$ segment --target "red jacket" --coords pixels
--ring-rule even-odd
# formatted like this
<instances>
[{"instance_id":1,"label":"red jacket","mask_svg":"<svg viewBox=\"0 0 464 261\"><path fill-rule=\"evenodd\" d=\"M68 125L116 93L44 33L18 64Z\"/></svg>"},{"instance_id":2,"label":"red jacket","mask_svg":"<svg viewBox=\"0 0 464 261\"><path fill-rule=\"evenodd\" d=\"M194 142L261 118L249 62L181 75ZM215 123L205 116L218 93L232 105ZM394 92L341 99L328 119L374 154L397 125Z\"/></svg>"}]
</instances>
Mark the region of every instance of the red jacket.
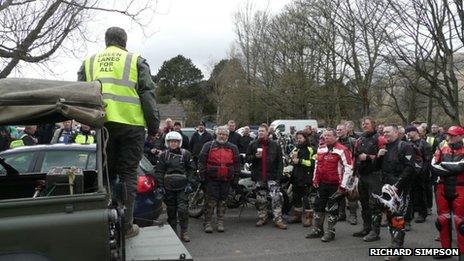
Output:
<instances>
[{"instance_id":1,"label":"red jacket","mask_svg":"<svg viewBox=\"0 0 464 261\"><path fill-rule=\"evenodd\" d=\"M460 143L455 149L451 148L447 143L442 146L436 150L435 154L432 160L432 170L439 176L438 183L444 183L450 185L457 185L464 186L464 146ZM444 164L453 165L455 170L443 171L443 166L441 166L442 162Z\"/></svg>"},{"instance_id":2,"label":"red jacket","mask_svg":"<svg viewBox=\"0 0 464 261\"><path fill-rule=\"evenodd\" d=\"M342 188L345 188L347 183L349 179L353 173L353 165L351 153L347 147L338 142L331 146L322 145L318 147L314 175L313 180L313 184L317 187L320 183L324 183L338 185Z\"/></svg>"}]
</instances>

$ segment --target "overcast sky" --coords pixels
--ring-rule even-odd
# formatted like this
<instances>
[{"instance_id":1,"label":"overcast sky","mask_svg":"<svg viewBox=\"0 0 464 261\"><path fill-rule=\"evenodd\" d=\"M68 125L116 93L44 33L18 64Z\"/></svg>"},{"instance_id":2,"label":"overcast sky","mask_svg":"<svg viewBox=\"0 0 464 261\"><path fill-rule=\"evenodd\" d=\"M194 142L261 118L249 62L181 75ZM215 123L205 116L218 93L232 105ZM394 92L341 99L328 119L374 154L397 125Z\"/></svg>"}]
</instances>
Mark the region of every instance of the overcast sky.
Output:
<instances>
[{"instance_id":1,"label":"overcast sky","mask_svg":"<svg viewBox=\"0 0 464 261\"><path fill-rule=\"evenodd\" d=\"M102 14L96 21L88 25L96 35L100 36L97 42L88 44L87 53L83 50L82 58L104 48L104 30L110 26L118 26L124 28L128 33L128 50L139 53L148 60L153 76L157 73L163 62L179 54L191 59L196 66L201 69L204 75L209 75L213 65L222 59L227 58L228 53L235 39L233 20L233 15L240 7L245 5L246 0L158 0L157 13L146 32L154 32L149 37L145 37L141 30L136 25L132 25L126 19L110 14ZM76 73L82 61L66 54L59 57L49 65L53 72L43 72L25 64L22 65L21 75L15 73L10 76L37 77L51 79L76 80ZM290 0L251 0L256 9L263 9L267 7L271 13L278 13Z\"/></svg>"}]
</instances>

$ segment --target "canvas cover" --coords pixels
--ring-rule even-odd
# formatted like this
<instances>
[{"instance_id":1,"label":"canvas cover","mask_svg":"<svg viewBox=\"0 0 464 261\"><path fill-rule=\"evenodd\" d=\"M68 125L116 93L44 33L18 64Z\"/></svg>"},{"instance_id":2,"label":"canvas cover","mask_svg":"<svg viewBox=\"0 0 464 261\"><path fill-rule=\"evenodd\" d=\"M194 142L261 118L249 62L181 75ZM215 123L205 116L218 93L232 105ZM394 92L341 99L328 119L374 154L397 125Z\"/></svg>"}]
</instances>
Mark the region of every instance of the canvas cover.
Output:
<instances>
[{"instance_id":1,"label":"canvas cover","mask_svg":"<svg viewBox=\"0 0 464 261\"><path fill-rule=\"evenodd\" d=\"M0 79L0 125L34 125L46 123L60 122L69 119L73 119L81 123L97 128L103 127L104 122L104 110L101 92L101 86L98 81L92 82L82 82L60 81L36 79L18 78L7 78L5 79Z\"/></svg>"}]
</instances>

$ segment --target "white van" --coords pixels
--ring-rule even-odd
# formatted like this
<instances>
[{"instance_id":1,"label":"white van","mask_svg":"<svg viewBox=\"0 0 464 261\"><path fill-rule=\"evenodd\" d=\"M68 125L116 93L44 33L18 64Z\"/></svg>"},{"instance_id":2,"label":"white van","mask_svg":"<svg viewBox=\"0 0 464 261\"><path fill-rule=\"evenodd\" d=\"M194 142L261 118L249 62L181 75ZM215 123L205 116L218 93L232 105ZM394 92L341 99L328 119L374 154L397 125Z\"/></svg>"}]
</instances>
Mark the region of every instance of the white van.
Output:
<instances>
[{"instance_id":1,"label":"white van","mask_svg":"<svg viewBox=\"0 0 464 261\"><path fill-rule=\"evenodd\" d=\"M291 129L293 128L297 131L302 130L306 127L305 126L309 125L313 128L318 128L318 125L317 120L312 119L308 119L306 120L276 120L271 123L270 127L274 127L272 128L277 131L278 130L282 133L284 133L289 134Z\"/></svg>"}]
</instances>

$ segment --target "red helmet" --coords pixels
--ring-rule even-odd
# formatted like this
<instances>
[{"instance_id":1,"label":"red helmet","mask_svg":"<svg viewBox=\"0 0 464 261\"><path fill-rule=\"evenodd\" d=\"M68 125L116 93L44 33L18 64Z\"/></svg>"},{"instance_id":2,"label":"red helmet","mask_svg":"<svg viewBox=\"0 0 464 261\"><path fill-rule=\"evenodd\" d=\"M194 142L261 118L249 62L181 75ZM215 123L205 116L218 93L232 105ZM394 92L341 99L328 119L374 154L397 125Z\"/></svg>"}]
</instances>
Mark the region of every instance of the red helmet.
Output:
<instances>
[{"instance_id":1,"label":"red helmet","mask_svg":"<svg viewBox=\"0 0 464 261\"><path fill-rule=\"evenodd\" d=\"M446 133L449 135L455 136L459 136L464 135L464 128L460 127L462 126L454 125L456 126L451 126Z\"/></svg>"}]
</instances>

